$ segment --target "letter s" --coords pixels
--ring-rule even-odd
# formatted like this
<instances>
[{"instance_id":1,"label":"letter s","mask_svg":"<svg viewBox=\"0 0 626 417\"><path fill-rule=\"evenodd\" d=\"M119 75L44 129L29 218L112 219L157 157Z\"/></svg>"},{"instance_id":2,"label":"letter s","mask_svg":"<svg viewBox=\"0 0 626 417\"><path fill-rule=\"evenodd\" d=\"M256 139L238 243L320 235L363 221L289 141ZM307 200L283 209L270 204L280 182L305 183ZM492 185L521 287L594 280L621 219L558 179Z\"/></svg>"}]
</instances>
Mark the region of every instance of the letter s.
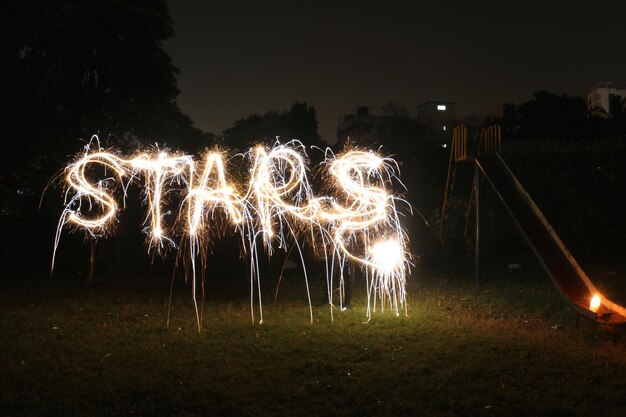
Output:
<instances>
[{"instance_id":1,"label":"letter s","mask_svg":"<svg viewBox=\"0 0 626 417\"><path fill-rule=\"evenodd\" d=\"M121 164L118 158L106 152L98 152L91 154L87 154L69 167L67 175L67 181L70 187L74 189L76 193L72 198L66 209L69 213L67 220L72 223L85 228L92 232L99 229L104 229L107 223L114 217L117 210L117 205L113 197L106 192L106 182L111 178L99 180L96 188L87 178L87 170L90 165L101 165L106 169L112 170L119 178L123 177L126 171ZM91 219L86 218L81 215L81 209L85 197L88 201L90 211L94 204L102 207L102 215Z\"/></svg>"}]
</instances>

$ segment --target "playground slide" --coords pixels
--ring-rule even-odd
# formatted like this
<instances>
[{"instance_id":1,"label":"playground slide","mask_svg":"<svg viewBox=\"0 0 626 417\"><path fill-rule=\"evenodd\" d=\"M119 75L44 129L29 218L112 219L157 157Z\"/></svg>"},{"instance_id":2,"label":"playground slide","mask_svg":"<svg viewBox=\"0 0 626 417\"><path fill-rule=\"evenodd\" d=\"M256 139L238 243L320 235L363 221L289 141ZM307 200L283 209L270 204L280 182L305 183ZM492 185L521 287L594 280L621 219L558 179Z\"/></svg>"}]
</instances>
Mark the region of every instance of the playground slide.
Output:
<instances>
[{"instance_id":1,"label":"playground slide","mask_svg":"<svg viewBox=\"0 0 626 417\"><path fill-rule=\"evenodd\" d=\"M539 259L555 285L562 295L572 306L577 312L600 322L609 323L626 323L626 309L610 301L601 294L575 260L536 205L521 185L497 152L496 154L481 156L476 159L476 164L493 188L505 206Z\"/></svg>"}]
</instances>

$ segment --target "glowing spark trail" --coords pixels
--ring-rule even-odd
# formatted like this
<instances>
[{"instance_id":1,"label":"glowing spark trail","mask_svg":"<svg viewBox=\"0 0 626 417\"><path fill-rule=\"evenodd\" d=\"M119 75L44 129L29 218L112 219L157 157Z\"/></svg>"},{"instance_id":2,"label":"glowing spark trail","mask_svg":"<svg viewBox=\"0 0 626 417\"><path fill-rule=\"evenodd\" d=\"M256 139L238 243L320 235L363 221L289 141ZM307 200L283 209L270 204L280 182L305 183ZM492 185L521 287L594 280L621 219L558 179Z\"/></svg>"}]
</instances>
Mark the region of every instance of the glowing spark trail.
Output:
<instances>
[{"instance_id":1,"label":"glowing spark trail","mask_svg":"<svg viewBox=\"0 0 626 417\"><path fill-rule=\"evenodd\" d=\"M176 184L180 185L185 168L193 169L193 159L188 156L177 156L171 157L163 151L158 153L156 159L147 153L143 153L128 161L134 172L145 171L146 194L149 210L148 220L150 221L150 226L147 230L150 237L150 248L155 244L162 248L164 238L173 243L167 236L163 223L162 205L165 201L166 189L166 184Z\"/></svg>"},{"instance_id":2,"label":"glowing spark trail","mask_svg":"<svg viewBox=\"0 0 626 417\"><path fill-rule=\"evenodd\" d=\"M343 255L364 266L370 280L369 291L379 295L383 306L387 299L398 315L399 307L405 303L405 280L409 263L406 248L406 237L398 218L395 203L398 198L388 193L384 186L394 175L392 160L383 158L373 152L355 151L348 151L331 162L330 172L336 181L336 189L345 191L344 205L338 203L338 197L333 204L334 211L325 213L324 217L337 223L333 234L335 247ZM366 253L356 256L345 246L347 242L362 241ZM383 259L380 253L382 248L394 247L396 251L392 265L389 258ZM390 236L384 246L377 242L377 238ZM368 315L371 301L377 298L369 296L368 301Z\"/></svg>"},{"instance_id":3,"label":"glowing spark trail","mask_svg":"<svg viewBox=\"0 0 626 417\"><path fill-rule=\"evenodd\" d=\"M316 197L308 181L307 157L304 146L298 140L282 144L277 142L271 147L257 146L244 155L250 162L248 185L244 188L227 175L225 152L216 149L206 152L202 161L198 163L189 155L170 155L165 149L142 153L126 159L111 151L102 150L95 135L82 154L66 168L66 206L60 219L55 239L56 252L62 230L66 225L83 229L94 238L106 235L114 223L120 206L113 195L120 194L125 198L128 186L140 178L144 180L145 201L148 209L145 231L149 239L149 247L161 250L166 242L174 246L174 238L181 237L188 240L193 273L193 297L196 304L196 256L205 262L209 236L215 235L216 219L224 220L240 233L251 258L251 286L256 278L262 320L256 243L258 237L270 256L276 246L286 251L291 240L296 246L303 262L302 236L311 236L310 244L322 244L326 260L329 286L329 300L332 305L332 276L336 260L342 272L347 261L361 266L365 273L368 292L367 317L379 298L382 308L389 304L397 313L405 303L406 276L409 270L408 238L400 223L396 205L405 201L388 191L389 186L398 181L395 161L366 150L348 150L336 156L328 149L323 166L327 166L325 185L328 196ZM163 210L174 194L185 194L176 223L184 226L168 230Z\"/></svg>"}]
</instances>

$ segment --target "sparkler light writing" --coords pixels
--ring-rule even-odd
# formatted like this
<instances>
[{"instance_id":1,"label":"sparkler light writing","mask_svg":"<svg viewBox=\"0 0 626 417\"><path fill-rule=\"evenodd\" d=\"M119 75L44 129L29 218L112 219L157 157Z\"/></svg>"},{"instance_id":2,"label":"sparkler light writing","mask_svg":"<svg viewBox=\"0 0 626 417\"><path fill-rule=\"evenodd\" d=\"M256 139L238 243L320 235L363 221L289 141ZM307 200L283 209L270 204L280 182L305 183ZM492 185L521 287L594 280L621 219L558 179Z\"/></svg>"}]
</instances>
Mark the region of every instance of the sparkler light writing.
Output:
<instances>
[{"instance_id":1,"label":"sparkler light writing","mask_svg":"<svg viewBox=\"0 0 626 417\"><path fill-rule=\"evenodd\" d=\"M304 146L296 140L283 144L277 142L271 147L258 145L241 156L249 161L248 182L244 184L228 174L228 160L226 151L215 149L207 151L200 162L187 155L171 154L165 150L146 151L125 159L116 152L101 149L98 138L94 136L76 160L65 168L65 208L59 221L55 239L55 255L63 228L72 227L84 230L93 238L106 236L111 230L130 185L143 180L147 213L144 230L148 236L149 250L176 247L176 240L187 241L191 259L193 274L193 297L196 302L196 257L206 263L206 249L218 218L241 234L244 250L250 257L251 283L257 282L259 310L262 318L257 243L261 242L269 255L277 248L286 250L292 241L303 260L302 245L305 241L322 248L326 265L329 301L332 305L332 282L336 264L342 281L345 263L350 262L362 266L366 279L368 292L367 317L375 310L379 299L381 309L388 305L397 313L406 303L406 278L411 264L407 249L408 238L400 223L396 204L405 202L402 198L389 192L388 188L398 180L399 170L395 161L368 150L350 149L336 156L328 148L325 152L324 196L316 196L308 180L307 156ZM182 195L177 218L169 226L162 209L170 202L172 195ZM254 318L254 301L251 305Z\"/></svg>"}]
</instances>

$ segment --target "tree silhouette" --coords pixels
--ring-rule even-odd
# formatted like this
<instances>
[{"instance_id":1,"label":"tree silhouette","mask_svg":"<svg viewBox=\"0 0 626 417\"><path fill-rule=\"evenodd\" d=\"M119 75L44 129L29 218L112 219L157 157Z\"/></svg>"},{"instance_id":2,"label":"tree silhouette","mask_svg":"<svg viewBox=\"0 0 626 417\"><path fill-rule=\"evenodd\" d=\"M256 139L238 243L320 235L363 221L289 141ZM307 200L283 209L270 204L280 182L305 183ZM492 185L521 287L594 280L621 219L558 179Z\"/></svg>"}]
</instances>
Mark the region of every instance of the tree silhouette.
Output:
<instances>
[{"instance_id":1,"label":"tree silhouette","mask_svg":"<svg viewBox=\"0 0 626 417\"><path fill-rule=\"evenodd\" d=\"M545 91L539 91L533 94L533 99L523 103L517 109L519 117L519 128L518 135L525 139L580 139L585 137L587 120L587 107L584 98L575 96L559 95Z\"/></svg>"},{"instance_id":2,"label":"tree silhouette","mask_svg":"<svg viewBox=\"0 0 626 417\"><path fill-rule=\"evenodd\" d=\"M119 136L136 136L147 142L175 142L201 135L189 118L180 111L175 101L179 91L177 87L177 70L163 47L163 42L173 35L172 23L166 2L161 0L147 2L127 0L60 0L46 1L36 0L18 5L18 28L12 47L12 59L17 75L16 87L12 93L20 99L23 118L35 121L28 128L27 135L31 143L39 142L35 152L70 153L76 150L76 140L97 132ZM10 133L20 136L19 128Z\"/></svg>"},{"instance_id":3,"label":"tree silhouette","mask_svg":"<svg viewBox=\"0 0 626 417\"><path fill-rule=\"evenodd\" d=\"M178 73L162 44L173 35L172 20L165 0L30 0L3 6L4 25L6 36L2 36L4 69L2 80L2 113L3 139L0 143L0 194L4 207L0 216L1 225L4 232L1 240L3 256L18 260L26 252L32 258L44 260L50 256L34 256L42 245L32 248L32 237L43 231L54 231L54 225L33 222L53 221L56 214L37 216L38 199L49 180L68 161L68 156L81 150L80 138L87 140L96 132L106 144L121 146L129 142L162 143L192 151L203 144L208 136L194 127L190 119L180 111L176 102ZM58 201L54 201L51 210L58 210Z\"/></svg>"},{"instance_id":4,"label":"tree silhouette","mask_svg":"<svg viewBox=\"0 0 626 417\"><path fill-rule=\"evenodd\" d=\"M626 135L626 97L615 95L609 95L609 110L608 117L609 129L612 136Z\"/></svg>"},{"instance_id":5,"label":"tree silhouette","mask_svg":"<svg viewBox=\"0 0 626 417\"><path fill-rule=\"evenodd\" d=\"M278 137L282 142L294 139L300 140L306 147L313 146L324 147L325 143L321 138L318 132L318 124L316 110L305 102L295 102L288 111L279 112L272 110L262 115L258 114L252 114L244 118L235 121L232 127L223 131L224 141L231 147L242 151L258 141L270 142Z\"/></svg>"}]
</instances>

